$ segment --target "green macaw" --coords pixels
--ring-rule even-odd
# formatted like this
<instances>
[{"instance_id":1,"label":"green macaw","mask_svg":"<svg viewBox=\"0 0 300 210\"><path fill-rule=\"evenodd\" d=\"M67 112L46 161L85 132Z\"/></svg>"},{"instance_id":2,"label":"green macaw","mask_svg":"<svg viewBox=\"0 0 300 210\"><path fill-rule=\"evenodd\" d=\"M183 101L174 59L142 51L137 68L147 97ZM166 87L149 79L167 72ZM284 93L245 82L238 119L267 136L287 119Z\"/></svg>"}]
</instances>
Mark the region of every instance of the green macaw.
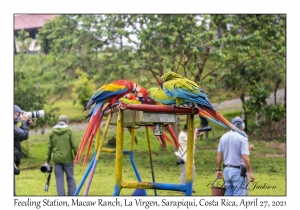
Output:
<instances>
[{"instance_id":1,"label":"green macaw","mask_svg":"<svg viewBox=\"0 0 300 210\"><path fill-rule=\"evenodd\" d=\"M160 78L159 83L165 93L168 97L176 99L176 106L179 106L189 102L192 106L196 106L199 110L199 114L203 116L224 127L228 128L237 132L243 136L247 137L246 133L236 127L225 118L223 117L221 113L217 111L213 105L210 102L205 92L201 90L199 86L194 82L174 72L171 71L166 73Z\"/></svg>"}]
</instances>

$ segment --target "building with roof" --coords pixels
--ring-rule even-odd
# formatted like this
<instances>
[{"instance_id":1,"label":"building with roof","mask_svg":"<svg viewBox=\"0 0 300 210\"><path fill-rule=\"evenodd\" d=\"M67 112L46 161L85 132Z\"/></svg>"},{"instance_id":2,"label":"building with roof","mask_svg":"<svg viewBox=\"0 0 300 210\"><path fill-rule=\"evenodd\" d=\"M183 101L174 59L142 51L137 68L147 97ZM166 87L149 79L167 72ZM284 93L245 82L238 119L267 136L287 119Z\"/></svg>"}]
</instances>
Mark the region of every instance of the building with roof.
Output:
<instances>
[{"instance_id":1,"label":"building with roof","mask_svg":"<svg viewBox=\"0 0 300 210\"><path fill-rule=\"evenodd\" d=\"M29 32L31 38L35 39L38 32L38 29L42 27L46 22L59 15L43 15L34 14L30 15L15 15L14 18L14 34L16 37L19 30L23 29L28 32Z\"/></svg>"},{"instance_id":2,"label":"building with roof","mask_svg":"<svg viewBox=\"0 0 300 210\"><path fill-rule=\"evenodd\" d=\"M59 15L51 14L21 14L19 15L14 15L14 36L16 37L18 36L18 32L23 29L27 32L29 33L29 35L33 40L29 49L29 53L36 53L40 48L39 46L35 46L35 42L36 36L38 33L39 28L43 27L46 22ZM16 43L15 48L15 52L18 52L18 46Z\"/></svg>"}]
</instances>

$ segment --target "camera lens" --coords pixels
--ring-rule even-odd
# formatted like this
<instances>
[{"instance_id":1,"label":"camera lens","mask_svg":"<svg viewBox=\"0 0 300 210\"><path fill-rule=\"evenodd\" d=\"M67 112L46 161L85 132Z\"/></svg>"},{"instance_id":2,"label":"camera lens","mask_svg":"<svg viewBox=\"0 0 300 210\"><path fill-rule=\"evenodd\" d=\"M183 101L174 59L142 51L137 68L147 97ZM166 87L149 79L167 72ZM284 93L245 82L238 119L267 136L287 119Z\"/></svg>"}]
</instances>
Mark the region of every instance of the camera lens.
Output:
<instances>
[{"instance_id":1,"label":"camera lens","mask_svg":"<svg viewBox=\"0 0 300 210\"><path fill-rule=\"evenodd\" d=\"M37 110L39 111L26 112L28 117L31 118L40 118L44 117L45 113L44 110Z\"/></svg>"}]
</instances>

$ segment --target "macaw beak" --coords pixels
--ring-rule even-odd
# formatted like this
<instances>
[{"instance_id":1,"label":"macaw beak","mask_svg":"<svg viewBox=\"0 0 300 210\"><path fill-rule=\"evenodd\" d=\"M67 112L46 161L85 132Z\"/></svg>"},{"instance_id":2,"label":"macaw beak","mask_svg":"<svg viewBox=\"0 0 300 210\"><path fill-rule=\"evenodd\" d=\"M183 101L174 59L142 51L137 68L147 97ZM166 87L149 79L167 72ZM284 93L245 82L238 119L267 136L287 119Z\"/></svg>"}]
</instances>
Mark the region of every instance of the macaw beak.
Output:
<instances>
[{"instance_id":1,"label":"macaw beak","mask_svg":"<svg viewBox=\"0 0 300 210\"><path fill-rule=\"evenodd\" d=\"M134 94L136 94L137 90L137 85L138 84L134 83L134 86L132 91L130 91Z\"/></svg>"}]
</instances>

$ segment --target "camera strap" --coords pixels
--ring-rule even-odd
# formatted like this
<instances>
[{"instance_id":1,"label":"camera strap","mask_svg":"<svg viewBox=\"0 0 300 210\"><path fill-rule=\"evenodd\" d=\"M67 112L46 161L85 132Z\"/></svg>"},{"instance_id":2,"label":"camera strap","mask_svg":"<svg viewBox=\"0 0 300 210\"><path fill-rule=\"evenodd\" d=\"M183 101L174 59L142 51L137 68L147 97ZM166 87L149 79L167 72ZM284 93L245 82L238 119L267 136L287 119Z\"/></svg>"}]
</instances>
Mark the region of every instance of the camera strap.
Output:
<instances>
[{"instance_id":1,"label":"camera strap","mask_svg":"<svg viewBox=\"0 0 300 210\"><path fill-rule=\"evenodd\" d=\"M180 153L181 157L183 157L187 151L187 148L182 155L180 151Z\"/></svg>"},{"instance_id":2,"label":"camera strap","mask_svg":"<svg viewBox=\"0 0 300 210\"><path fill-rule=\"evenodd\" d=\"M51 173L49 173L47 179L47 181L45 187L45 191L48 191L50 183Z\"/></svg>"}]
</instances>

